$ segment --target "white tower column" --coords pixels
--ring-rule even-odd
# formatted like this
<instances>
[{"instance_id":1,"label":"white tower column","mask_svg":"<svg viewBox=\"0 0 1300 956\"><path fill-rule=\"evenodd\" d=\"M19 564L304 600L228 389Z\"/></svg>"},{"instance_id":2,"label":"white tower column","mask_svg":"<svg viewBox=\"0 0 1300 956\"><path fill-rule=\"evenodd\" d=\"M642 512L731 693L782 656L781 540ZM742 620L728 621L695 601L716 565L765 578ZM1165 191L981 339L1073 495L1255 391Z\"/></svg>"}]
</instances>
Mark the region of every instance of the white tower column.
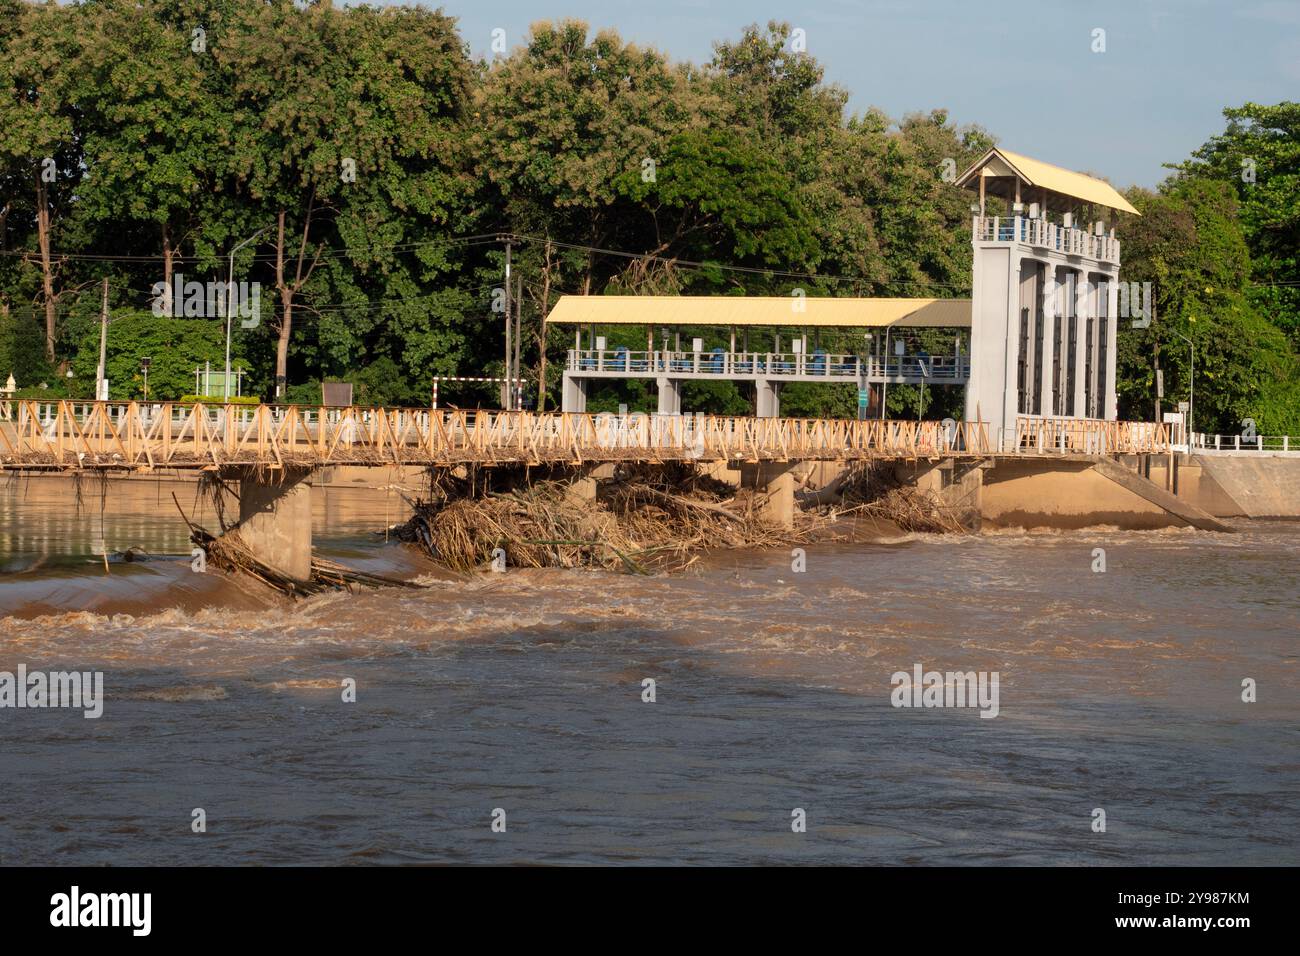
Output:
<instances>
[{"instance_id":1,"label":"white tower column","mask_svg":"<svg viewBox=\"0 0 1300 956\"><path fill-rule=\"evenodd\" d=\"M1080 418L1088 417L1085 394L1086 364L1088 342L1087 321L1091 311L1091 300L1092 287L1088 271L1084 269L1077 272L1075 304L1075 341L1073 402L1074 416Z\"/></svg>"},{"instance_id":2,"label":"white tower column","mask_svg":"<svg viewBox=\"0 0 1300 956\"><path fill-rule=\"evenodd\" d=\"M1060 311L1061 299L1061 292L1058 284L1057 267L1050 263L1045 271L1045 279L1042 293L1044 324L1041 351L1040 407L1043 417L1051 417L1055 415L1055 395L1053 370L1055 361L1055 334L1056 318Z\"/></svg>"},{"instance_id":3,"label":"white tower column","mask_svg":"<svg viewBox=\"0 0 1300 956\"><path fill-rule=\"evenodd\" d=\"M1118 315L1118 285L1115 275L1110 275L1107 282L1108 296L1107 314L1106 383L1104 398L1104 417L1108 420L1116 420L1117 416L1116 372L1117 330L1120 319Z\"/></svg>"},{"instance_id":4,"label":"white tower column","mask_svg":"<svg viewBox=\"0 0 1300 956\"><path fill-rule=\"evenodd\" d=\"M1003 427L1006 442L1013 442L1016 434L1016 423L1019 412L1019 391L1017 377L1019 355L1020 307L1022 258L1014 246L1010 250L1008 267L1006 323L1004 329L1004 354L1002 358L1003 382Z\"/></svg>"}]
</instances>

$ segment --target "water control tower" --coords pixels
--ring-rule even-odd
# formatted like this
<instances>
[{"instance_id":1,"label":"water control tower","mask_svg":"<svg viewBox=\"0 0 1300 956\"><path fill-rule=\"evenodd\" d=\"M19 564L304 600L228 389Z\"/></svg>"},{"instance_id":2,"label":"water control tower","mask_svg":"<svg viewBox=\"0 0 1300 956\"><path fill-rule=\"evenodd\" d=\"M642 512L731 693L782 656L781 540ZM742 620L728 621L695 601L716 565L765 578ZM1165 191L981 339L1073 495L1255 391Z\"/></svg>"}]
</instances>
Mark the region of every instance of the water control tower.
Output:
<instances>
[{"instance_id":1,"label":"water control tower","mask_svg":"<svg viewBox=\"0 0 1300 956\"><path fill-rule=\"evenodd\" d=\"M1117 212L1139 214L1111 185L1095 178L994 147L956 181L978 197L973 206L973 263L971 361L965 417L990 423L990 437L1006 448L1015 440L1017 417L1055 417L1114 420L1116 416L1115 370L1120 246L1113 227Z\"/></svg>"}]
</instances>

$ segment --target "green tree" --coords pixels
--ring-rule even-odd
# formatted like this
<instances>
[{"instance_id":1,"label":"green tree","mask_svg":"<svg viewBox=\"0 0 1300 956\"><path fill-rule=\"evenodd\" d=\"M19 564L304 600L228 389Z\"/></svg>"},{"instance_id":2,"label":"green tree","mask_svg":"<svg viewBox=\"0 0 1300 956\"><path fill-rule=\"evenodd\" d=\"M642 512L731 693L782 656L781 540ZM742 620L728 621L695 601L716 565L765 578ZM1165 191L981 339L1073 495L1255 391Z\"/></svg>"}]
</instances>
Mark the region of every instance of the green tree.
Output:
<instances>
[{"instance_id":1,"label":"green tree","mask_svg":"<svg viewBox=\"0 0 1300 956\"><path fill-rule=\"evenodd\" d=\"M1252 103L1223 111L1228 123L1225 132L1212 138L1177 168L1180 182L1207 179L1227 184L1237 196L1241 224L1251 253L1254 284L1250 291L1252 300L1272 322L1289 334L1294 349L1300 349L1300 103L1289 101L1270 106Z\"/></svg>"},{"instance_id":2,"label":"green tree","mask_svg":"<svg viewBox=\"0 0 1300 956\"><path fill-rule=\"evenodd\" d=\"M1298 365L1283 333L1255 309L1246 291L1252 264L1233 191L1225 182L1197 178L1169 181L1160 193L1131 189L1129 199L1144 215L1126 224L1123 250L1125 281L1151 281L1156 315L1149 328L1137 329L1121 318L1117 360L1117 386L1121 419L1150 420L1155 393L1155 359L1164 371L1167 404L1190 398L1192 380L1190 339L1196 346L1195 429L1208 432L1236 433L1248 417L1260 432L1275 434L1295 431L1300 424L1300 404L1295 402Z\"/></svg>"},{"instance_id":3,"label":"green tree","mask_svg":"<svg viewBox=\"0 0 1300 956\"><path fill-rule=\"evenodd\" d=\"M113 311L105 339L106 375L110 384L110 398L116 401L144 398L144 378L140 359L150 357L149 398L160 401L176 400L195 391L195 370L209 363L215 371L224 368L224 327L222 323L205 319L160 317L146 311ZM99 323L86 322L72 368L78 381L94 381L98 361ZM239 368L244 364L239 339L232 344L232 365Z\"/></svg>"},{"instance_id":4,"label":"green tree","mask_svg":"<svg viewBox=\"0 0 1300 956\"><path fill-rule=\"evenodd\" d=\"M71 215L83 166L72 91L73 68L81 48L82 35L77 28L76 12L53 5L14 4L6 1L0 12L0 88L6 91L0 98L0 179L11 192L0 198L0 217L6 230L15 226L19 236L5 247L25 250L24 265L39 271L39 298L43 316L46 361L55 362L60 299L65 295L63 263L55 256L54 237L64 219ZM0 301L0 309L10 309L16 305L12 285Z\"/></svg>"}]
</instances>

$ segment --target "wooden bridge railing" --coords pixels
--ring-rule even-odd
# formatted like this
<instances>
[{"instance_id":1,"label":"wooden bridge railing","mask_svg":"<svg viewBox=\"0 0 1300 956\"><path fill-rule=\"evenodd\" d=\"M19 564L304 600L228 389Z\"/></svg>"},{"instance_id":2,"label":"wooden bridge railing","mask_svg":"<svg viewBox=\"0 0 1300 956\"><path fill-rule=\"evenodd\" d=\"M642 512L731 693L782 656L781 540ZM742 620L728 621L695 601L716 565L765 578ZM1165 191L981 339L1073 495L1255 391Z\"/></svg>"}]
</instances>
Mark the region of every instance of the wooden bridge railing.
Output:
<instances>
[{"instance_id":1,"label":"wooden bridge railing","mask_svg":"<svg viewBox=\"0 0 1300 956\"><path fill-rule=\"evenodd\" d=\"M998 452L1041 454L1167 453L1170 441L1169 425L1148 423L1025 417L1018 419L1013 449L993 448L986 423L770 418L698 415L672 416L396 409L353 407L46 401L0 401L0 467L200 467L229 464L428 464L474 462L568 462L614 460L769 460L986 455Z\"/></svg>"},{"instance_id":2,"label":"wooden bridge railing","mask_svg":"<svg viewBox=\"0 0 1300 956\"><path fill-rule=\"evenodd\" d=\"M984 423L830 420L692 415L670 416L393 409L356 407L11 401L0 417L0 466L107 467L200 467L230 464L426 464L472 462L569 462L611 460L783 460L990 454L992 450Z\"/></svg>"},{"instance_id":3,"label":"wooden bridge railing","mask_svg":"<svg viewBox=\"0 0 1300 956\"><path fill-rule=\"evenodd\" d=\"M1053 454L1076 453L1095 455L1134 454L1167 454L1170 450L1171 434L1169 424L1070 418L1018 417L1013 451L1023 453Z\"/></svg>"}]
</instances>

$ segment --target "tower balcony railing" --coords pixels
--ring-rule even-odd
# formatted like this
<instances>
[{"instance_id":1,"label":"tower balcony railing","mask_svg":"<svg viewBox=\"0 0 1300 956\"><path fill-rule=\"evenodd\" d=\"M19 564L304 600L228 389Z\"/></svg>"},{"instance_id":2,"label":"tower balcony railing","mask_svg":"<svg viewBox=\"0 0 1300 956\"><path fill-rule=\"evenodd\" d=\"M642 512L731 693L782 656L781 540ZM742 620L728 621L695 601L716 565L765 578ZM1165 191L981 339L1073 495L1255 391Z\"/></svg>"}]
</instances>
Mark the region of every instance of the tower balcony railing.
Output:
<instances>
[{"instance_id":1,"label":"tower balcony railing","mask_svg":"<svg viewBox=\"0 0 1300 956\"><path fill-rule=\"evenodd\" d=\"M976 216L972 222L975 242L1016 242L1066 255L1072 255L1118 265L1120 261L1120 241L1108 235L1097 235L1084 229L1052 223L1044 219L1033 219L1021 216L1010 217Z\"/></svg>"}]
</instances>

